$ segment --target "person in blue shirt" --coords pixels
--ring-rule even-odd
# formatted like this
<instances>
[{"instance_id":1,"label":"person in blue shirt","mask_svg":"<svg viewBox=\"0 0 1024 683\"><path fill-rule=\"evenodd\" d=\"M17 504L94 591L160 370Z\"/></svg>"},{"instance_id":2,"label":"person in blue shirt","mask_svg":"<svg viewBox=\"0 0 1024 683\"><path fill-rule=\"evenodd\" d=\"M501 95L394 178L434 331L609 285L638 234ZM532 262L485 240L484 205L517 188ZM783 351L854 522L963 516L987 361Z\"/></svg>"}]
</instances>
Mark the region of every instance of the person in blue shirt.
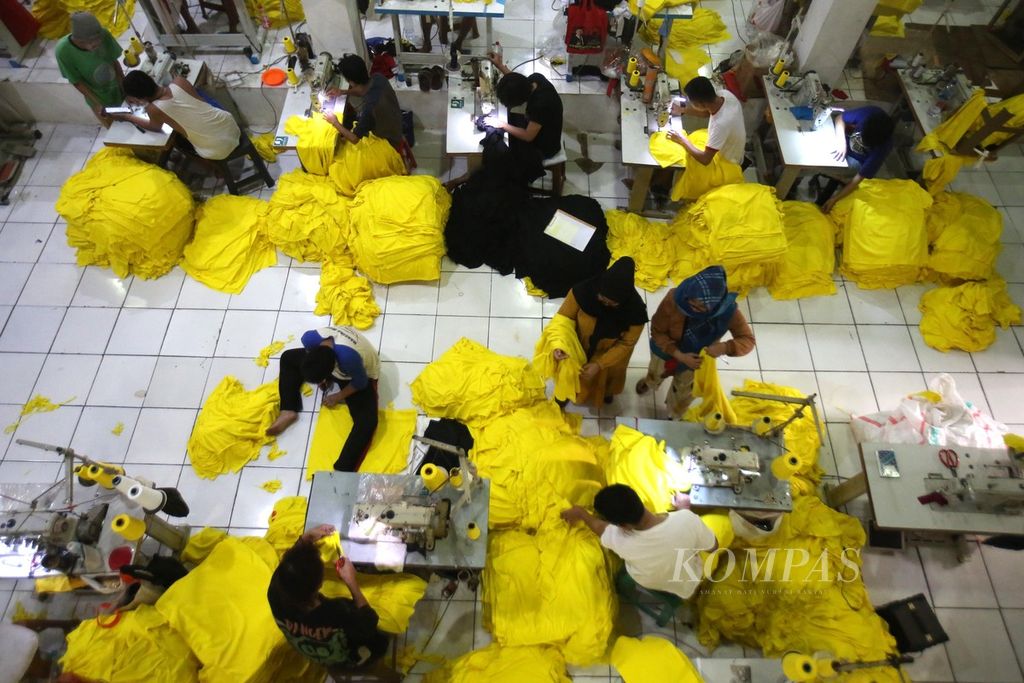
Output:
<instances>
[{"instance_id":1,"label":"person in blue shirt","mask_svg":"<svg viewBox=\"0 0 1024 683\"><path fill-rule=\"evenodd\" d=\"M873 106L865 106L860 108L837 112L833 116L836 138L836 145L833 155L836 160L847 162L849 168L857 173L854 178L835 194L841 182L831 178L817 197L817 202L827 214L837 202L849 194L866 178L870 179L876 176L893 146L894 121L883 109Z\"/></svg>"},{"instance_id":2,"label":"person in blue shirt","mask_svg":"<svg viewBox=\"0 0 1024 683\"><path fill-rule=\"evenodd\" d=\"M301 338L303 348L286 350L281 356L279 377L280 415L265 433L276 437L297 420L302 407L302 384L306 382L317 385L323 393L322 406L332 408L343 402L347 405L354 425L334 465L334 470L352 472L357 471L367 453L378 423L378 404L377 387L380 363L378 354L372 343L353 328L331 326L307 331Z\"/></svg>"}]
</instances>

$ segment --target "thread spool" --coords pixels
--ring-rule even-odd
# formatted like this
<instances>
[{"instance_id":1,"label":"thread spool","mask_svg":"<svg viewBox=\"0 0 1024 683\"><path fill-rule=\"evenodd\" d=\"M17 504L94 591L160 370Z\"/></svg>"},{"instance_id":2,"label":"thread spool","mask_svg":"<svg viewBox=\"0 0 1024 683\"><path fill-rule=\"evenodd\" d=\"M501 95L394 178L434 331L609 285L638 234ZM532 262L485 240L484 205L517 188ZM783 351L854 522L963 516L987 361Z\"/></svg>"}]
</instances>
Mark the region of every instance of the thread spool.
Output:
<instances>
[{"instance_id":1,"label":"thread spool","mask_svg":"<svg viewBox=\"0 0 1024 683\"><path fill-rule=\"evenodd\" d=\"M96 482L106 489L110 489L114 488L113 480L123 473L123 469L103 464L105 465L88 465L88 478ZM105 471L112 468L113 472Z\"/></svg>"},{"instance_id":2,"label":"thread spool","mask_svg":"<svg viewBox=\"0 0 1024 683\"><path fill-rule=\"evenodd\" d=\"M786 60L784 57L780 57L776 62L773 67L771 73L775 76L780 75L785 68L786 64Z\"/></svg>"},{"instance_id":3,"label":"thread spool","mask_svg":"<svg viewBox=\"0 0 1024 683\"><path fill-rule=\"evenodd\" d=\"M704 427L706 431L712 434L718 434L724 431L725 427L725 421L723 416L720 412L715 412L705 417L704 422Z\"/></svg>"},{"instance_id":4,"label":"thread spool","mask_svg":"<svg viewBox=\"0 0 1024 683\"><path fill-rule=\"evenodd\" d=\"M798 683L803 682L810 681L817 677L817 668L815 660L809 656L796 653L788 653L783 657L782 666L784 675L790 680Z\"/></svg>"},{"instance_id":5,"label":"thread spool","mask_svg":"<svg viewBox=\"0 0 1024 683\"><path fill-rule=\"evenodd\" d=\"M432 464L427 464L420 470L420 475L425 487L429 492L433 492L442 487L447 480L447 473L442 469L437 467Z\"/></svg>"},{"instance_id":6,"label":"thread spool","mask_svg":"<svg viewBox=\"0 0 1024 683\"><path fill-rule=\"evenodd\" d=\"M286 35L282 40L285 53L288 54L292 54L296 52L296 47L294 42L290 36Z\"/></svg>"},{"instance_id":7,"label":"thread spool","mask_svg":"<svg viewBox=\"0 0 1024 683\"><path fill-rule=\"evenodd\" d=\"M287 70L287 81L290 86L295 86L299 83L299 79L294 69L289 67Z\"/></svg>"},{"instance_id":8,"label":"thread spool","mask_svg":"<svg viewBox=\"0 0 1024 683\"><path fill-rule=\"evenodd\" d=\"M752 431L759 436L763 436L769 432L772 428L772 422L771 418L767 416L764 416L758 419L755 419L752 425Z\"/></svg>"},{"instance_id":9,"label":"thread spool","mask_svg":"<svg viewBox=\"0 0 1024 683\"><path fill-rule=\"evenodd\" d=\"M463 485L463 480L460 468L452 468L449 472L449 481L452 486L457 489L461 489Z\"/></svg>"},{"instance_id":10,"label":"thread spool","mask_svg":"<svg viewBox=\"0 0 1024 683\"><path fill-rule=\"evenodd\" d=\"M774 83L776 87L781 88L785 86L788 81L790 74L789 70L783 70L777 77Z\"/></svg>"},{"instance_id":11,"label":"thread spool","mask_svg":"<svg viewBox=\"0 0 1024 683\"><path fill-rule=\"evenodd\" d=\"M140 55L144 51L144 47L140 39L136 36L131 36L130 41L130 50L136 55Z\"/></svg>"},{"instance_id":12,"label":"thread spool","mask_svg":"<svg viewBox=\"0 0 1024 683\"><path fill-rule=\"evenodd\" d=\"M630 73L628 84L630 88L638 88L640 84L641 74L638 69L633 69Z\"/></svg>"},{"instance_id":13,"label":"thread spool","mask_svg":"<svg viewBox=\"0 0 1024 683\"><path fill-rule=\"evenodd\" d=\"M138 54L134 52L130 49L125 49L123 52L123 62L125 66L130 67L134 67L139 65L140 61Z\"/></svg>"},{"instance_id":14,"label":"thread spool","mask_svg":"<svg viewBox=\"0 0 1024 683\"><path fill-rule=\"evenodd\" d=\"M144 521L123 513L113 519L111 525L112 530L120 535L128 541L136 541L142 537L146 530L146 525Z\"/></svg>"},{"instance_id":15,"label":"thread spool","mask_svg":"<svg viewBox=\"0 0 1024 683\"><path fill-rule=\"evenodd\" d=\"M476 523L471 522L467 524L466 530L467 532L467 537L471 540L478 540L481 535L481 531Z\"/></svg>"},{"instance_id":16,"label":"thread spool","mask_svg":"<svg viewBox=\"0 0 1024 683\"><path fill-rule=\"evenodd\" d=\"M626 74L632 74L633 72L638 70L638 59L634 56L630 56L627 63Z\"/></svg>"},{"instance_id":17,"label":"thread spool","mask_svg":"<svg viewBox=\"0 0 1024 683\"><path fill-rule=\"evenodd\" d=\"M649 67L644 78L644 82L642 100L643 104L650 104L653 99L655 87L659 70L655 67Z\"/></svg>"},{"instance_id":18,"label":"thread spool","mask_svg":"<svg viewBox=\"0 0 1024 683\"><path fill-rule=\"evenodd\" d=\"M136 482L127 492L127 497L130 501L139 505L147 512L153 513L158 511L162 508L166 498L166 494L159 490L148 487Z\"/></svg>"},{"instance_id":19,"label":"thread spool","mask_svg":"<svg viewBox=\"0 0 1024 683\"><path fill-rule=\"evenodd\" d=\"M801 463L798 457L792 454L787 454L774 459L771 464L771 472L778 480L787 480L797 473Z\"/></svg>"}]
</instances>

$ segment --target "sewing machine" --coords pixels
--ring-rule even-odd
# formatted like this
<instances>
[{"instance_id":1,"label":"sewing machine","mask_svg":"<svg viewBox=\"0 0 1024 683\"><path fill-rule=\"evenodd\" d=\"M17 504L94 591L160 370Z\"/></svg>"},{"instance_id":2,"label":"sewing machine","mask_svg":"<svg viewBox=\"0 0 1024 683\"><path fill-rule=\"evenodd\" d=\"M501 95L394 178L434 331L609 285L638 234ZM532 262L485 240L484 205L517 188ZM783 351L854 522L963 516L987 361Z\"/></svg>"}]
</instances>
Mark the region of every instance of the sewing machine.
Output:
<instances>
[{"instance_id":1,"label":"sewing machine","mask_svg":"<svg viewBox=\"0 0 1024 683\"><path fill-rule=\"evenodd\" d=\"M447 538L450 525L451 502L448 498L433 502L427 497L409 497L395 503L360 503L354 506L347 536L350 540L368 542L401 542L411 550L434 551L436 540Z\"/></svg>"},{"instance_id":2,"label":"sewing machine","mask_svg":"<svg viewBox=\"0 0 1024 683\"><path fill-rule=\"evenodd\" d=\"M331 54L327 52L321 52L317 57L310 80L311 85L310 94L311 111L321 111L328 99L327 92L333 87L334 73L334 62Z\"/></svg>"},{"instance_id":3,"label":"sewing machine","mask_svg":"<svg viewBox=\"0 0 1024 683\"><path fill-rule=\"evenodd\" d=\"M829 92L825 88L816 72L810 71L801 77L789 91L790 99L795 107L808 107L811 111L810 118L797 118L799 129L803 131L814 131L831 124L831 105L834 100Z\"/></svg>"},{"instance_id":4,"label":"sewing machine","mask_svg":"<svg viewBox=\"0 0 1024 683\"><path fill-rule=\"evenodd\" d=\"M476 121L478 117L491 115L498 110L498 102L496 90L497 77L498 71L489 60L471 59L469 77L472 81L474 99L473 120Z\"/></svg>"},{"instance_id":5,"label":"sewing machine","mask_svg":"<svg viewBox=\"0 0 1024 683\"><path fill-rule=\"evenodd\" d=\"M987 513L1005 515L1021 515L1024 510L1024 454L999 456L997 451L986 451L974 449L942 449L950 453L960 452L956 457L959 464L945 473L929 473L924 480L926 494L918 499L938 511Z\"/></svg>"}]
</instances>

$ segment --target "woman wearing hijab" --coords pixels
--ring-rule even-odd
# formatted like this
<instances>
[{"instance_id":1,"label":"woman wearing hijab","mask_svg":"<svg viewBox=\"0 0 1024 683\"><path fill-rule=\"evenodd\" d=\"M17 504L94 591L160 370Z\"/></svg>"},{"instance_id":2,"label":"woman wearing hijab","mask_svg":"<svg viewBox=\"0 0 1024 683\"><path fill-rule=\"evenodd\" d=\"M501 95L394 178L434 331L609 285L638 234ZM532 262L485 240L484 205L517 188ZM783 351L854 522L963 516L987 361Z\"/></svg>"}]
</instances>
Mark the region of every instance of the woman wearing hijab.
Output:
<instances>
[{"instance_id":1,"label":"woman wearing hijab","mask_svg":"<svg viewBox=\"0 0 1024 683\"><path fill-rule=\"evenodd\" d=\"M577 332L587 360L580 373L580 388L575 403L584 404L589 400L596 406L601 399L607 404L623 390L629 359L648 319L645 301L636 290L634 284L635 265L632 258L626 257L617 260L605 273L575 285L569 292L558 313L575 321ZM564 360L564 352L558 350L554 351L555 360Z\"/></svg>"},{"instance_id":2,"label":"woman wearing hijab","mask_svg":"<svg viewBox=\"0 0 1024 683\"><path fill-rule=\"evenodd\" d=\"M720 266L712 266L684 280L668 292L651 320L651 359L647 375L636 384L637 393L643 395L652 388L657 389L665 377L672 376L672 384L666 399L666 405L673 416L681 418L693 400L692 391L694 372L701 364L701 351L705 350L710 357L747 355L755 346L753 331L736 303L737 294L728 292L725 269ZM720 341L727 331L731 333L732 340Z\"/></svg>"}]
</instances>

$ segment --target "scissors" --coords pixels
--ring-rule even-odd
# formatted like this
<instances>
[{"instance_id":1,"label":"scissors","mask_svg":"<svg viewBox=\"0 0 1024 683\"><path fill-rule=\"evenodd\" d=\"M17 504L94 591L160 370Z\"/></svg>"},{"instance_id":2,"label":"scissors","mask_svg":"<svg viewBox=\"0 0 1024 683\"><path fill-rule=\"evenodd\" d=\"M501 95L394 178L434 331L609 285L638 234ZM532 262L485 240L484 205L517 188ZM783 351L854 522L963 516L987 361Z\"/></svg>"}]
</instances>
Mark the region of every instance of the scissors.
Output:
<instances>
[{"instance_id":1,"label":"scissors","mask_svg":"<svg viewBox=\"0 0 1024 683\"><path fill-rule=\"evenodd\" d=\"M949 470L955 479L958 478L958 472L959 458L957 453L955 450L943 448L939 450L938 455L941 464Z\"/></svg>"}]
</instances>

